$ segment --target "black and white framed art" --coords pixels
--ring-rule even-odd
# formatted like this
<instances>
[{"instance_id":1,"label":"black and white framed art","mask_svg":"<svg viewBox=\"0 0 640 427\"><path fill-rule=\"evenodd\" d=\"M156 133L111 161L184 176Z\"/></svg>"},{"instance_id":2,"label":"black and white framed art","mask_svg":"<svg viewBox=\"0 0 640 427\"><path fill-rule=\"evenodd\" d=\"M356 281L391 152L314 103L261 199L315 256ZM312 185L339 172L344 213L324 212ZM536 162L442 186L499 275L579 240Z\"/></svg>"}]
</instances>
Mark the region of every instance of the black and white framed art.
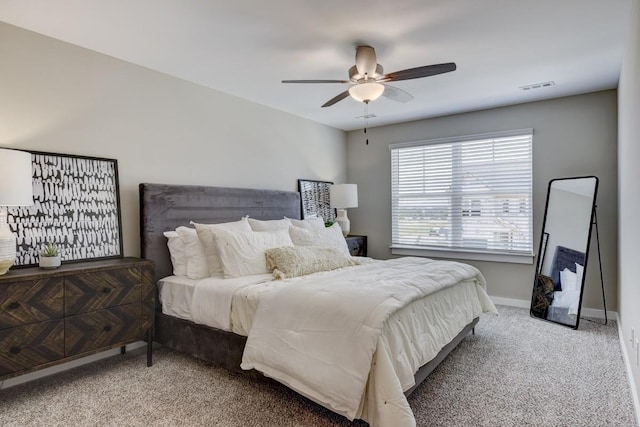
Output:
<instances>
[{"instance_id":1,"label":"black and white framed art","mask_svg":"<svg viewBox=\"0 0 640 427\"><path fill-rule=\"evenodd\" d=\"M120 258L123 252L120 199L117 160L52 153L30 151L32 155L33 189L33 206L8 208L8 224L17 237L17 253L15 267L37 265L40 251L49 242L54 243L58 246L62 262L69 262L93 259Z\"/></svg>"},{"instance_id":2,"label":"black and white framed art","mask_svg":"<svg viewBox=\"0 0 640 427\"><path fill-rule=\"evenodd\" d=\"M334 182L312 180L298 179L298 189L301 199L301 211L302 219L316 217L322 217L325 222L330 221L335 221L336 215L336 211L330 205L330 187Z\"/></svg>"}]
</instances>

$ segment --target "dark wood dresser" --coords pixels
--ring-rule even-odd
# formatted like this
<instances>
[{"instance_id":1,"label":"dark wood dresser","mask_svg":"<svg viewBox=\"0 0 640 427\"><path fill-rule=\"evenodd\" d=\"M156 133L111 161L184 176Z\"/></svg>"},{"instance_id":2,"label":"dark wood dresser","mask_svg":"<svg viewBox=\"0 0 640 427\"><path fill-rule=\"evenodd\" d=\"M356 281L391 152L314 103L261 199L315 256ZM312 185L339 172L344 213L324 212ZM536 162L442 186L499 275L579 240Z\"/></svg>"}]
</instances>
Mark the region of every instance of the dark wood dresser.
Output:
<instances>
[{"instance_id":1,"label":"dark wood dresser","mask_svg":"<svg viewBox=\"0 0 640 427\"><path fill-rule=\"evenodd\" d=\"M151 367L151 350L155 303L155 288L153 280L153 262L137 258L120 258L109 260L91 261L66 264L55 270L43 270L37 267L11 270L0 278L0 381L9 378L117 347L124 351L126 344L142 340L147 340L147 365Z\"/></svg>"}]
</instances>

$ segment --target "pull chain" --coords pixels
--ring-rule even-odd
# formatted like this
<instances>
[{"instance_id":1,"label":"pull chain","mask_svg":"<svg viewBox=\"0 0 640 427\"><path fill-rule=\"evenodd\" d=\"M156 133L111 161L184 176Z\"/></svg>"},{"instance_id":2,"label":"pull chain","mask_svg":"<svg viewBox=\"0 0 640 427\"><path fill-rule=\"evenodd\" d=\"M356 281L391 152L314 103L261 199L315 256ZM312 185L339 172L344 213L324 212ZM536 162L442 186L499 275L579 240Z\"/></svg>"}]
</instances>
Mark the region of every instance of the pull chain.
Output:
<instances>
[{"instance_id":1,"label":"pull chain","mask_svg":"<svg viewBox=\"0 0 640 427\"><path fill-rule=\"evenodd\" d=\"M369 117L368 119L368 101L365 101L364 104L365 104L364 109L365 124L364 129L364 133L366 137L367 131ZM366 141L366 145L370 144L369 143L369 140L367 136Z\"/></svg>"}]
</instances>

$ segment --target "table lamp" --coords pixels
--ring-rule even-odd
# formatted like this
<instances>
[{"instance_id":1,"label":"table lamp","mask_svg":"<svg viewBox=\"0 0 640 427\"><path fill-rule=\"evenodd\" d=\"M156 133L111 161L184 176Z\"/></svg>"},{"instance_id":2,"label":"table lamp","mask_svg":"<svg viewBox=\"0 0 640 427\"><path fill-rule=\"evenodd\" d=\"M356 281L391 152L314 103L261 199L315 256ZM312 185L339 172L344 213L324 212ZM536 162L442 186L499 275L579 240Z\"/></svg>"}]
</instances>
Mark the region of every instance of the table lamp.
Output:
<instances>
[{"instance_id":1,"label":"table lamp","mask_svg":"<svg viewBox=\"0 0 640 427\"><path fill-rule=\"evenodd\" d=\"M350 229L350 221L347 216L346 208L351 208L358 207L358 203L357 184L336 184L330 186L330 206L337 209L337 214L336 221L342 229L344 237L348 236Z\"/></svg>"},{"instance_id":2,"label":"table lamp","mask_svg":"<svg viewBox=\"0 0 640 427\"><path fill-rule=\"evenodd\" d=\"M7 207L22 206L28 206L33 204L32 167L31 153L27 152L10 149L0 148L0 275L4 275L15 262L16 256L16 236L11 231L7 222Z\"/></svg>"}]
</instances>

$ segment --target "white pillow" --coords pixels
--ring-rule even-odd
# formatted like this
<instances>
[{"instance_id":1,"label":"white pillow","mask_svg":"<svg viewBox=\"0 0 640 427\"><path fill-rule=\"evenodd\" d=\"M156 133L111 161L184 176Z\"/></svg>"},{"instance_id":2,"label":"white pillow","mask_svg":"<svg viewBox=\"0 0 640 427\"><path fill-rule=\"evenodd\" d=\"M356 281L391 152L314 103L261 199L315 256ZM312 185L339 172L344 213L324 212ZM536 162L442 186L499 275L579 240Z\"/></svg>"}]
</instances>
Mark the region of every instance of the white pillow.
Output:
<instances>
[{"instance_id":1,"label":"white pillow","mask_svg":"<svg viewBox=\"0 0 640 427\"><path fill-rule=\"evenodd\" d=\"M267 249L293 245L287 229L280 229L280 230L256 232L252 231L248 232L244 232L223 230L213 230L214 235L225 276L236 277L259 274L268 273L266 262L265 253Z\"/></svg>"},{"instance_id":2,"label":"white pillow","mask_svg":"<svg viewBox=\"0 0 640 427\"><path fill-rule=\"evenodd\" d=\"M233 230L250 232L251 228L246 217L238 221L232 222L213 224L205 224L191 223L196 227L197 235L203 248L203 249L208 270L207 276L213 276L224 272L213 233L216 230Z\"/></svg>"},{"instance_id":3,"label":"white pillow","mask_svg":"<svg viewBox=\"0 0 640 427\"><path fill-rule=\"evenodd\" d=\"M577 277L576 273L571 272L568 268L566 268L560 272L560 280L562 291L573 291L577 290Z\"/></svg>"},{"instance_id":4,"label":"white pillow","mask_svg":"<svg viewBox=\"0 0 640 427\"><path fill-rule=\"evenodd\" d=\"M580 290L582 284L584 271L584 267L581 265L577 263L575 263L576 269L576 277L577 282L576 286L577 286L576 290Z\"/></svg>"},{"instance_id":5,"label":"white pillow","mask_svg":"<svg viewBox=\"0 0 640 427\"><path fill-rule=\"evenodd\" d=\"M187 259L185 251L185 247L181 239L176 231L167 231L162 234L168 239L167 243L173 268L173 274L176 276L187 276Z\"/></svg>"},{"instance_id":6,"label":"white pillow","mask_svg":"<svg viewBox=\"0 0 640 427\"><path fill-rule=\"evenodd\" d=\"M342 252L346 256L350 256L350 254L346 240L343 235L341 227L336 222L331 226L320 229L308 230L299 227L293 226L289 228L289 232L291 239L296 246L330 246L335 248Z\"/></svg>"},{"instance_id":7,"label":"white pillow","mask_svg":"<svg viewBox=\"0 0 640 427\"><path fill-rule=\"evenodd\" d=\"M211 276L210 275L204 250L195 229L182 226L175 229L182 241L185 251L185 255L187 259L187 277L194 279L199 279Z\"/></svg>"},{"instance_id":8,"label":"white pillow","mask_svg":"<svg viewBox=\"0 0 640 427\"><path fill-rule=\"evenodd\" d=\"M322 217L314 217L312 218L307 218L303 220L289 219L291 225L309 230L320 229L325 229L325 223Z\"/></svg>"},{"instance_id":9,"label":"white pillow","mask_svg":"<svg viewBox=\"0 0 640 427\"><path fill-rule=\"evenodd\" d=\"M292 222L287 218L282 219L278 220L259 220L251 218L247 218L252 231L272 231L282 229L288 229Z\"/></svg>"}]
</instances>

